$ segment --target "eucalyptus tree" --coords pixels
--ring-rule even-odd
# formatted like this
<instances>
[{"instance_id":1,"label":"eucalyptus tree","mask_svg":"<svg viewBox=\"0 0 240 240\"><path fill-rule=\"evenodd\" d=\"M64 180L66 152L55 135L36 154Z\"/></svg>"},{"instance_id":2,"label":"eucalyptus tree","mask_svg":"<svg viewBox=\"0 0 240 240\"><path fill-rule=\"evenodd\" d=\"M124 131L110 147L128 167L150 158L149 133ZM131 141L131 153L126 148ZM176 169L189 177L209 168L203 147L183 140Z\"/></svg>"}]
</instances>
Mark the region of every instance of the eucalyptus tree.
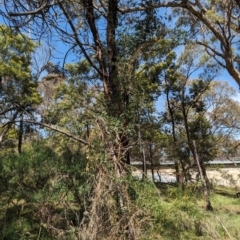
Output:
<instances>
[{"instance_id":1,"label":"eucalyptus tree","mask_svg":"<svg viewBox=\"0 0 240 240\"><path fill-rule=\"evenodd\" d=\"M222 158L231 157L229 156L239 155L239 145L238 141L239 131L239 102L235 100L237 97L237 93L235 89L230 86L227 82L221 81L214 81L210 83L210 88L204 93L203 97L205 104L207 110L206 115L209 120L211 125L212 131L215 136L216 145L218 153L218 157Z\"/></svg>"},{"instance_id":2,"label":"eucalyptus tree","mask_svg":"<svg viewBox=\"0 0 240 240\"><path fill-rule=\"evenodd\" d=\"M141 68L154 54L164 54L163 46L168 45L163 42L163 38L166 33L164 25L159 17L159 13L150 7L142 10L126 13L121 9L130 8L136 1L124 1L112 0L107 2L103 1L24 1L14 0L4 3L5 11L1 13L16 27L24 31L31 31L32 35L35 39L45 38L51 38L55 42L58 38L62 42L67 45L66 54L66 59L68 54L74 54L79 60L83 59L90 65L92 74L95 75L95 84L100 84L105 97L107 115L121 122L120 130L116 137L119 141L121 148L120 155L116 157L122 161L129 164L130 160L128 152L129 140L125 130L133 120L131 110L132 92L135 87L132 80L136 69L143 70L150 80L152 73L146 69L155 64L153 60L146 64L146 66ZM160 70L155 67L155 79L157 79L157 74ZM159 48L162 45L161 53L158 53ZM146 5L152 4L147 2Z\"/></svg>"},{"instance_id":3,"label":"eucalyptus tree","mask_svg":"<svg viewBox=\"0 0 240 240\"><path fill-rule=\"evenodd\" d=\"M212 160L214 156L214 146L213 135L211 132L211 127L209 121L206 117L204 105L203 101L198 98L206 89L206 85L209 83L204 83L200 80L195 80L194 83L197 92L193 93L193 87L186 85L181 87L177 93L177 91L170 93L175 95L170 96L168 92L167 109L165 115L166 124L165 127L172 136L172 140L168 153L169 157L175 159L177 167L180 162L180 167L186 181L188 181L188 176L187 174L189 170L196 166L196 157L194 151L193 141L197 141L197 147L201 156L200 159L202 162L201 166L204 168L204 161ZM181 175L181 172L176 168L176 174ZM189 89L185 88L189 87Z\"/></svg>"},{"instance_id":4,"label":"eucalyptus tree","mask_svg":"<svg viewBox=\"0 0 240 240\"><path fill-rule=\"evenodd\" d=\"M166 123L165 128L170 136L168 155L169 157L174 159L175 162L176 178L178 182L186 182L192 179L190 172L190 170L196 169L201 174L204 191L204 195L206 202L206 210L211 210L212 208L209 198L209 182L206 171L205 162L213 160L216 155L216 148L213 134L212 134L210 122L207 118L205 104L202 97L204 93L208 89L211 78L201 79L195 79L190 81L188 77L183 75L179 71L177 75L175 72L175 77L170 77L166 73L165 86L166 104L167 106L165 116Z\"/></svg>"},{"instance_id":5,"label":"eucalyptus tree","mask_svg":"<svg viewBox=\"0 0 240 240\"><path fill-rule=\"evenodd\" d=\"M178 9L185 9L191 13L183 16L179 14L179 22L183 19L189 19L189 25L197 17L210 26L210 30L214 30L210 23L205 18L204 8L211 7L206 1L201 5L198 0L194 2L186 1L160 2L156 0L148 1L119 1L115 0L107 1L85 1L81 2L71 1L27 1L14 0L4 3L5 10L2 14L17 27L28 31L29 26L34 37L40 38L50 36L55 39L55 35L62 41L69 45L67 53L74 52L79 59L83 58L90 64L93 73L97 75L98 79L102 86L106 102L106 108L109 115L117 119L121 119L121 130L117 137L120 141L121 149L120 154L117 158L125 162L130 163L128 152L129 138L124 129L128 126L132 119L129 109L130 109L132 97L132 92L135 86L132 81L133 77L133 70L139 68L140 72L143 70L148 78L149 71L146 69L152 64L143 64L149 52L151 52L151 59L157 59L154 56L154 46L162 44L162 34L164 30L163 24L158 19L162 12L157 10L162 7L172 7ZM202 36L195 34L201 27L201 22L195 20L192 37ZM222 41L222 35L217 34L213 33L219 37L218 41ZM204 28L203 37L206 32ZM157 64L152 60L153 65ZM134 34L134 37L128 37ZM125 48L121 47L125 44Z\"/></svg>"},{"instance_id":6,"label":"eucalyptus tree","mask_svg":"<svg viewBox=\"0 0 240 240\"><path fill-rule=\"evenodd\" d=\"M75 57L77 63L86 62L89 66L87 72L88 86L84 85L83 73L77 74L70 79L67 85L61 84L57 93L57 109L64 115L64 107L67 107L65 116L57 116L57 111L51 113L57 124L54 128L61 126L71 127L71 136L78 140L81 132L77 127L78 125L84 129L85 120L91 120L91 128L90 135L79 141L86 145L86 156L88 160L87 172L91 170L94 175L94 186L91 190L91 203L85 207L89 214L80 219L81 234L86 236L82 239L96 239L99 231L106 229L105 236L115 229L116 239L120 239L119 234L124 233L126 239L137 239L139 234L133 226L140 221L132 220L132 214L131 201L128 186L123 180L127 168L125 163L130 164L129 150L134 142L134 127L136 123L136 108L146 108L146 102L158 95L159 75L161 71L161 61L165 60L165 55L171 47L170 41L164 39L167 34L166 28L156 9L149 8L139 12L124 13L121 9L136 3L136 1L121 1L117 0L103 1L88 0L86 1L62 0L44 1L15 0L4 2L5 11L1 13L20 31L31 32L31 36L38 40L45 38L51 39L54 43L60 40L62 44L59 48L67 53L63 60L63 65L70 54ZM94 110L90 115L85 108L81 113L81 95L87 91L91 92L91 86L98 90L99 94L94 95L93 100L89 105L95 103ZM108 200L113 198L114 209L108 204ZM50 125L43 118L42 126ZM74 89L70 93L68 89Z\"/></svg>"},{"instance_id":7,"label":"eucalyptus tree","mask_svg":"<svg viewBox=\"0 0 240 240\"><path fill-rule=\"evenodd\" d=\"M203 133L204 131L209 132L210 126L207 127L206 111L203 96L208 89L211 82L217 75L219 70L209 57L202 58L203 49L195 44L186 44L182 54L178 57L177 61L173 62L171 66L165 70L163 77L163 95L166 100L166 110L164 117L166 122L165 127L172 140L168 152L169 157L175 159L175 168L177 181L180 181L182 174L187 182L188 178L188 172L192 167L196 166L196 157L195 155L193 141L197 141L198 148L202 156L200 157L202 169L204 167L203 158L206 162L212 159L208 151L213 148L209 146L208 148L203 146L203 142L207 143L211 140ZM207 156L203 156L205 148ZM204 169L203 170L205 177L206 175ZM201 127L203 132L200 131Z\"/></svg>"}]
</instances>

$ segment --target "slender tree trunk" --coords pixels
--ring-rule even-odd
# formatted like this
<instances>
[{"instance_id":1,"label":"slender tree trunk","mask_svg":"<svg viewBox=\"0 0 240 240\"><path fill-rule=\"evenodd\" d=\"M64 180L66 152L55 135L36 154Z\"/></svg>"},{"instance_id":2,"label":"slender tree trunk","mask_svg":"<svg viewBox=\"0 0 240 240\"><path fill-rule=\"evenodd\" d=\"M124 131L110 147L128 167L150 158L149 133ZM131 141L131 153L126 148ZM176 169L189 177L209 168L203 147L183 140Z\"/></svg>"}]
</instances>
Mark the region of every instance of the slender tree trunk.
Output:
<instances>
[{"instance_id":1,"label":"slender tree trunk","mask_svg":"<svg viewBox=\"0 0 240 240\"><path fill-rule=\"evenodd\" d=\"M198 168L200 176L202 180L204 193L204 196L206 204L206 210L211 211L213 210L213 208L210 201L208 183L206 176L206 172L204 167L205 175L205 177L202 170L202 166L204 165L201 166L199 157L197 151L196 143L194 139L193 141L194 153L195 155Z\"/></svg>"},{"instance_id":2,"label":"slender tree trunk","mask_svg":"<svg viewBox=\"0 0 240 240\"><path fill-rule=\"evenodd\" d=\"M176 145L177 140L176 136L175 127L175 123L174 110L170 103L169 95L169 91L167 91L166 95L167 101L167 105L170 116L171 125L172 129L172 134L174 145ZM176 155L174 154L173 154L175 165L174 163L175 168L176 180L177 183L179 183L181 178L180 173L179 164L179 160L178 160ZM183 166L183 162L181 165ZM180 161L181 163L181 160Z\"/></svg>"},{"instance_id":3,"label":"slender tree trunk","mask_svg":"<svg viewBox=\"0 0 240 240\"><path fill-rule=\"evenodd\" d=\"M147 175L147 167L146 163L145 150L142 143L141 135L140 124L137 124L138 138L139 144L139 148L142 158L142 164L143 162L142 167L143 174L142 178L145 179Z\"/></svg>"},{"instance_id":4,"label":"slender tree trunk","mask_svg":"<svg viewBox=\"0 0 240 240\"><path fill-rule=\"evenodd\" d=\"M175 160L174 166L175 166L176 181L178 184L180 181L180 176L179 165L178 160Z\"/></svg>"},{"instance_id":5,"label":"slender tree trunk","mask_svg":"<svg viewBox=\"0 0 240 240\"><path fill-rule=\"evenodd\" d=\"M18 153L21 154L22 150L22 145L23 131L23 116L21 112L20 119L19 129L18 140Z\"/></svg>"},{"instance_id":6,"label":"slender tree trunk","mask_svg":"<svg viewBox=\"0 0 240 240\"><path fill-rule=\"evenodd\" d=\"M209 190L211 187L210 181L209 180L207 176L206 169L204 162L203 163L202 159L200 159L200 165L201 167L204 180L206 183Z\"/></svg>"},{"instance_id":7,"label":"slender tree trunk","mask_svg":"<svg viewBox=\"0 0 240 240\"><path fill-rule=\"evenodd\" d=\"M155 182L154 171L153 156L152 149L152 145L150 142L149 147L150 160L151 166L151 173L153 182Z\"/></svg>"},{"instance_id":8,"label":"slender tree trunk","mask_svg":"<svg viewBox=\"0 0 240 240\"><path fill-rule=\"evenodd\" d=\"M195 149L191 140L190 131L189 132L188 115L188 111L186 111L185 106L185 102L182 100L181 104L182 106L182 112L183 116L184 124L185 129L187 138L187 142L189 149L189 157L188 166L186 167L184 167L184 173L186 181L188 181L188 173L186 172L191 166L190 158L190 154L192 154L195 162L197 162L196 158ZM184 99L184 93L182 93L182 99L183 99Z\"/></svg>"},{"instance_id":9,"label":"slender tree trunk","mask_svg":"<svg viewBox=\"0 0 240 240\"><path fill-rule=\"evenodd\" d=\"M142 153L143 167L143 171L144 175L143 173L143 178L144 180L147 176L147 167L145 154L145 150L143 146L142 147L141 151Z\"/></svg>"}]
</instances>

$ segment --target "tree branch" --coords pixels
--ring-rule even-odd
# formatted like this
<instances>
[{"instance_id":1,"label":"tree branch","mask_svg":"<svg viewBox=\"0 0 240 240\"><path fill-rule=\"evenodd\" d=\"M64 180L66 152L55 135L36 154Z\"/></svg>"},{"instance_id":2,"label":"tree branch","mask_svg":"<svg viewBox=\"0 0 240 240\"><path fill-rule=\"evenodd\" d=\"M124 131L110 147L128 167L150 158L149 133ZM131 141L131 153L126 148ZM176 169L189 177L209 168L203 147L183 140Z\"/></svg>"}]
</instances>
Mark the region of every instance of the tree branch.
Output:
<instances>
[{"instance_id":1,"label":"tree branch","mask_svg":"<svg viewBox=\"0 0 240 240\"><path fill-rule=\"evenodd\" d=\"M16 109L15 105L14 107L9 108L4 110L1 112L0 111L0 115L4 115L6 113Z\"/></svg>"},{"instance_id":2,"label":"tree branch","mask_svg":"<svg viewBox=\"0 0 240 240\"><path fill-rule=\"evenodd\" d=\"M53 130L62 134L83 144L85 145L89 145L90 144L86 141L82 139L77 137L70 133L68 133L55 127L48 124L34 121L33 120L23 119L23 122L29 123L42 126L43 127ZM20 120L15 121L14 119L13 121L9 121L8 123L3 125L2 127L7 126L5 125L12 124L18 122L20 122Z\"/></svg>"},{"instance_id":3,"label":"tree branch","mask_svg":"<svg viewBox=\"0 0 240 240\"><path fill-rule=\"evenodd\" d=\"M216 55L222 58L224 58L224 55L220 53L211 47L206 44L202 42L197 41L196 43L205 47L209 49Z\"/></svg>"},{"instance_id":4,"label":"tree branch","mask_svg":"<svg viewBox=\"0 0 240 240\"><path fill-rule=\"evenodd\" d=\"M23 16L36 15L42 12L43 10L51 7L64 1L62 0L63 1L57 0L55 1L51 4L47 4L49 3L47 1L40 6L40 7L33 11L19 12L8 12L9 16L12 17Z\"/></svg>"},{"instance_id":5,"label":"tree branch","mask_svg":"<svg viewBox=\"0 0 240 240\"><path fill-rule=\"evenodd\" d=\"M65 8L62 3L59 3L60 7L63 12L63 13L67 19L68 22L73 32L74 38L76 42L80 48L90 65L97 71L100 76L102 76L102 73L92 61L91 59L84 48L82 42L79 40L77 31L69 15L65 9Z\"/></svg>"}]
</instances>

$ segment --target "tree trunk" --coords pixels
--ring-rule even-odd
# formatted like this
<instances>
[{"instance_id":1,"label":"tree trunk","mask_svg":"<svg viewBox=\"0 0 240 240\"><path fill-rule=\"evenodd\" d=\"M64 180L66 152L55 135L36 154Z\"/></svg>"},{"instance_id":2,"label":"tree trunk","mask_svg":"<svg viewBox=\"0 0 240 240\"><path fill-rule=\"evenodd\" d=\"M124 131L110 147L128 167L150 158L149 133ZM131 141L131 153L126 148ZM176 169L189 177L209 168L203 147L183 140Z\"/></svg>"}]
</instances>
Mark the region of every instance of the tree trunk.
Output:
<instances>
[{"instance_id":1,"label":"tree trunk","mask_svg":"<svg viewBox=\"0 0 240 240\"><path fill-rule=\"evenodd\" d=\"M169 95L169 91L166 92L167 105L170 116L170 120L172 129L172 134L174 145L175 146L177 141L175 129L175 123L174 110L170 103ZM175 165L174 163L175 167L176 182L179 183L181 179L179 168L179 160L178 160L176 155L174 154L173 154ZM180 161L182 166L184 165L180 159Z\"/></svg>"},{"instance_id":2,"label":"tree trunk","mask_svg":"<svg viewBox=\"0 0 240 240\"><path fill-rule=\"evenodd\" d=\"M206 204L206 210L208 211L212 211L213 209L212 205L211 204L209 194L208 181L206 175L207 177L206 172L204 167L205 175L205 177L202 170L202 166L200 164L199 156L198 156L196 144L195 140L193 140L194 153L195 155L198 168L200 176L202 180L204 195L205 200Z\"/></svg>"},{"instance_id":3,"label":"tree trunk","mask_svg":"<svg viewBox=\"0 0 240 240\"><path fill-rule=\"evenodd\" d=\"M142 173L143 171L142 179L145 179L147 175L147 167L146 163L145 150L142 144L141 134L140 125L141 124L137 124L138 138L139 143L139 147L140 153L142 157Z\"/></svg>"},{"instance_id":4,"label":"tree trunk","mask_svg":"<svg viewBox=\"0 0 240 240\"><path fill-rule=\"evenodd\" d=\"M153 156L152 149L152 145L150 142L149 147L150 160L151 166L151 173L153 182L155 182L154 171Z\"/></svg>"},{"instance_id":5,"label":"tree trunk","mask_svg":"<svg viewBox=\"0 0 240 240\"><path fill-rule=\"evenodd\" d=\"M23 117L21 112L20 117L19 131L18 138L18 153L21 154L22 150L22 145L23 131Z\"/></svg>"}]
</instances>

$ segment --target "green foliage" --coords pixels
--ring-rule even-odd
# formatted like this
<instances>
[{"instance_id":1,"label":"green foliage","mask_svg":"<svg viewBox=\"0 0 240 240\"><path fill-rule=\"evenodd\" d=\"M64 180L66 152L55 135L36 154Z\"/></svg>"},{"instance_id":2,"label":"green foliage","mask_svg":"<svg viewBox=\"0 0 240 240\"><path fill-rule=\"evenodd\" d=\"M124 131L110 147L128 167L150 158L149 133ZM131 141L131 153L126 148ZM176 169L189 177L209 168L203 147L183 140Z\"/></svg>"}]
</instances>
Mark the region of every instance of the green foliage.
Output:
<instances>
[{"instance_id":1,"label":"green foliage","mask_svg":"<svg viewBox=\"0 0 240 240\"><path fill-rule=\"evenodd\" d=\"M197 116L189 123L189 127L191 138L197 141L198 143L198 153L201 158L205 160L203 161L208 161L212 160L216 157L216 153L215 138L211 131L211 127L209 122L206 118L205 116Z\"/></svg>"},{"instance_id":2,"label":"green foliage","mask_svg":"<svg viewBox=\"0 0 240 240\"><path fill-rule=\"evenodd\" d=\"M2 77L7 77L22 80L30 77L30 65L31 63L30 58L30 54L35 50L36 44L28 38L1 24L0 29L0 43L1 41L0 48L1 52L0 57L0 71Z\"/></svg>"},{"instance_id":3,"label":"green foliage","mask_svg":"<svg viewBox=\"0 0 240 240\"><path fill-rule=\"evenodd\" d=\"M157 0L144 1L100 1L101 5L92 5L93 1L72 1L58 2L52 5L42 5L40 14L35 18L34 10L36 6L35 2L27 1L28 9L33 11L29 19L29 14L14 15L14 24L24 24L24 17L33 28L39 25L41 17L49 28L54 25L57 34L70 45L69 51L77 56L78 62L65 65L65 70L60 69L59 64L48 63L45 67L48 74L40 84L31 71L31 55L37 45L27 37L4 26L0 26L0 72L1 142L4 138L5 150L0 155L0 189L3 194L1 199L0 224L3 239L136 239L192 239L216 237L225 237L227 232L223 227L216 226L216 231L208 232L204 219L207 215L197 206L201 190L197 184L188 185L183 189L179 187L159 192L151 181L140 181L131 177L131 170L126 164L131 149L132 159L145 160L152 164L158 163L161 156L173 158L186 176L190 168L196 164L196 154L200 157L201 162L212 160L216 155L216 141L207 111L207 102L204 96L209 89L209 83L217 75L219 70L212 58L230 70L232 76L237 76L234 64L236 54L230 46L238 25L237 18L235 26L223 23L223 18L208 6L208 1L187 8L193 12L189 15L179 9L175 11L182 15L176 21L176 26L184 28L171 32L168 26L166 13L164 18L153 5L160 4ZM55 132L43 130L42 134L45 140L27 143L21 153L22 140L35 132L32 124L25 123L26 118L41 119L40 125L55 128ZM167 109L163 117L157 118L155 106L156 101L163 92L167 98ZM217 111L227 123L219 120L220 124L232 127L231 118L227 118L226 109L216 107ZM9 4L16 11L26 11L25 4L17 0ZM177 60L175 51L184 39L184 50ZM131 8L130 13L123 11L131 5L140 5L141 14ZM204 40L200 46L192 43L188 33L196 40L202 36ZM69 139L76 136L85 140L85 147ZM227 4L214 1L218 6L217 13L222 12ZM204 16L207 20L203 22L208 24L207 28L196 20ZM14 139L18 140L19 156L12 149L18 145ZM196 79L189 82L197 72L201 72ZM197 154L194 153L193 140L197 145ZM63 30L62 21L69 25ZM35 25L29 23L34 19L38 19ZM70 138L59 134L65 131ZM206 29L213 29L215 37ZM238 105L230 101L229 107ZM228 60L222 61L223 56L228 56ZM234 11L232 6L226 14ZM10 146L12 151L5 151ZM198 8L202 11L195 14ZM179 4L175 1L169 4Z\"/></svg>"},{"instance_id":4,"label":"green foliage","mask_svg":"<svg viewBox=\"0 0 240 240\"><path fill-rule=\"evenodd\" d=\"M37 87L36 79L32 78L31 67L31 55L38 44L35 43L26 36L22 35L7 27L1 24L0 29L0 66L1 84L2 88L1 89L6 96L5 104L13 103L13 102L17 103L21 105L39 104L41 102L41 98L36 89Z\"/></svg>"},{"instance_id":5,"label":"green foliage","mask_svg":"<svg viewBox=\"0 0 240 240\"><path fill-rule=\"evenodd\" d=\"M82 185L86 180L85 172L84 157L73 152L65 150L61 155L56 155L51 148L47 146L45 142L37 142L24 149L21 155L11 153L9 154L1 154L1 169L0 173L1 189L1 210L0 223L2 231L2 238L21 239L35 239L40 236L43 239L55 239L59 232L52 232L50 227L55 227L61 229L66 229L66 236L70 236L70 230L72 226L67 226L68 221L77 221L75 214L77 211L81 216L81 211L84 211L84 198L88 193L88 187L86 183ZM65 216L63 213L65 210Z\"/></svg>"},{"instance_id":6,"label":"green foliage","mask_svg":"<svg viewBox=\"0 0 240 240\"><path fill-rule=\"evenodd\" d=\"M24 117L28 117L33 115L37 105L41 103L42 99L40 94L37 92L38 83L36 78L31 71L31 56L37 45L26 36L18 33L11 28L1 25L0 29L0 96L1 94L0 103L1 112L0 119L1 125L4 125L2 131L1 142L5 140L5 148L15 146L16 138L18 139L18 151L21 152L22 143L23 139L23 135L29 135L34 133L33 127L29 124L24 124L22 121ZM16 133L15 143L14 139L10 137L11 133L7 134L10 130L11 131ZM14 121L20 122L22 123L14 125ZM8 142L12 142L11 146Z\"/></svg>"}]
</instances>

